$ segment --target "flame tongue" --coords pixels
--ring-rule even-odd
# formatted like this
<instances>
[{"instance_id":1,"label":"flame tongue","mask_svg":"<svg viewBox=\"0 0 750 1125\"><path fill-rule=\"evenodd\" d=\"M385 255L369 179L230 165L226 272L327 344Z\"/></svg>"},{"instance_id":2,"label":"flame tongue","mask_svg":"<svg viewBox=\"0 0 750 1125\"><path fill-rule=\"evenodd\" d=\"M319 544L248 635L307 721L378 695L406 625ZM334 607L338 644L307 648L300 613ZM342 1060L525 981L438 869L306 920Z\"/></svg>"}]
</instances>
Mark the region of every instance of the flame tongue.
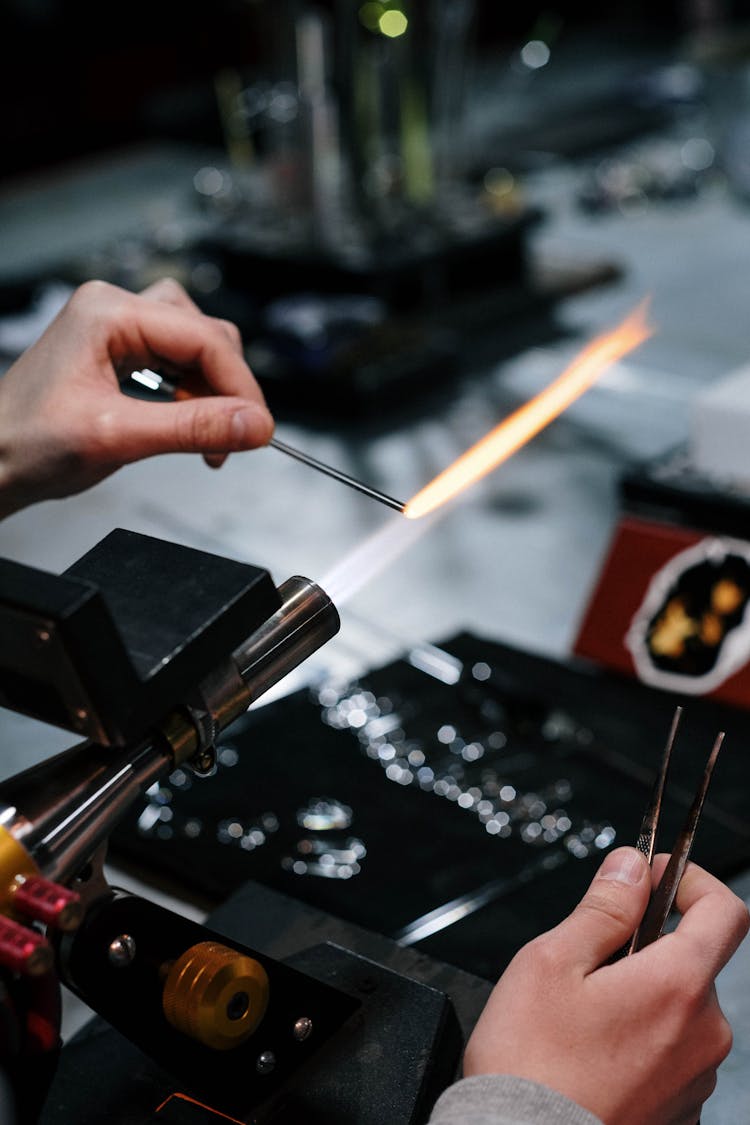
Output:
<instances>
[{"instance_id":1,"label":"flame tongue","mask_svg":"<svg viewBox=\"0 0 750 1125\"><path fill-rule=\"evenodd\" d=\"M407 502L403 515L410 519L416 519L429 513L487 474L512 455L592 386L608 367L635 348L652 334L646 320L646 307L644 302L614 330L593 340L555 381L503 421Z\"/></svg>"}]
</instances>

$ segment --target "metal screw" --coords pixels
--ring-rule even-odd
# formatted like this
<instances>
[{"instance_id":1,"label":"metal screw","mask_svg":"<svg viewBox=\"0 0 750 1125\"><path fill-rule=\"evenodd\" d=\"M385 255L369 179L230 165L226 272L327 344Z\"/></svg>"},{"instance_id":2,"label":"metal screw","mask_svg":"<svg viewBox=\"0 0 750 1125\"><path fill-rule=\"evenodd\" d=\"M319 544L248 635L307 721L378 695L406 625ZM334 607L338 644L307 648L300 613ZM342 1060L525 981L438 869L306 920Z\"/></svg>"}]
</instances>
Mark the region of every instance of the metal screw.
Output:
<instances>
[{"instance_id":1,"label":"metal screw","mask_svg":"<svg viewBox=\"0 0 750 1125\"><path fill-rule=\"evenodd\" d=\"M109 946L108 953L108 957L111 964L116 968L124 968L131 964L135 957L136 951L136 943L132 936L128 934L121 934L112 940Z\"/></svg>"},{"instance_id":2,"label":"metal screw","mask_svg":"<svg viewBox=\"0 0 750 1125\"><path fill-rule=\"evenodd\" d=\"M304 1016L297 1019L294 1025L293 1032L294 1037L297 1041L302 1042L308 1038L313 1029L313 1025L312 1020L308 1017Z\"/></svg>"},{"instance_id":3,"label":"metal screw","mask_svg":"<svg viewBox=\"0 0 750 1125\"><path fill-rule=\"evenodd\" d=\"M260 1074L267 1074L273 1071L277 1062L274 1054L271 1050L266 1050L259 1055L256 1064L256 1071Z\"/></svg>"},{"instance_id":4,"label":"metal screw","mask_svg":"<svg viewBox=\"0 0 750 1125\"><path fill-rule=\"evenodd\" d=\"M188 763L194 774L199 777L209 777L214 775L217 771L217 758L215 748L211 745L201 749L190 759Z\"/></svg>"}]
</instances>

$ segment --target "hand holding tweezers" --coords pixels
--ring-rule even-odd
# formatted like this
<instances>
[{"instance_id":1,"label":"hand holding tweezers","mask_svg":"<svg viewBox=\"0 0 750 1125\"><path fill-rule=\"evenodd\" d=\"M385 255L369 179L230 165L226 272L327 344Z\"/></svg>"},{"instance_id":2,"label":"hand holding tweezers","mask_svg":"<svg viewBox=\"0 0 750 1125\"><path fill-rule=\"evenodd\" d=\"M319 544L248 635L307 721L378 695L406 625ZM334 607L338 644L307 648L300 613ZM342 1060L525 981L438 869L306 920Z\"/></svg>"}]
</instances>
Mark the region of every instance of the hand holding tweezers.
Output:
<instances>
[{"instance_id":1,"label":"hand holding tweezers","mask_svg":"<svg viewBox=\"0 0 750 1125\"><path fill-rule=\"evenodd\" d=\"M724 732L719 732L712 747L690 809L658 886L652 894L643 918L626 951L629 955L650 944L660 937L672 909L679 885L686 867L715 763L724 738ZM673 747L683 707L676 707L660 767L635 847L652 863L666 780Z\"/></svg>"}]
</instances>

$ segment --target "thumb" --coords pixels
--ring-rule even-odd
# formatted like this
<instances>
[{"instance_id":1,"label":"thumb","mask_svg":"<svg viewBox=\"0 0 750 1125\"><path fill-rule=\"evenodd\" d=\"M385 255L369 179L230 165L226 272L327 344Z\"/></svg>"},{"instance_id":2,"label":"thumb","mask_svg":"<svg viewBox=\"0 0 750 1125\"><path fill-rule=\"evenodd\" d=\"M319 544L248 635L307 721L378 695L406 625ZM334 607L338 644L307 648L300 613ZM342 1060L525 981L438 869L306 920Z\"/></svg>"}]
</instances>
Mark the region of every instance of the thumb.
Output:
<instances>
[{"instance_id":1,"label":"thumb","mask_svg":"<svg viewBox=\"0 0 750 1125\"><path fill-rule=\"evenodd\" d=\"M582 900L565 921L555 931L558 940L565 940L568 958L579 964L585 973L593 971L609 959L628 941L639 925L647 904L651 888L650 868L645 857L633 847L622 847L607 855Z\"/></svg>"},{"instance_id":2,"label":"thumb","mask_svg":"<svg viewBox=\"0 0 750 1125\"><path fill-rule=\"evenodd\" d=\"M206 454L219 454L255 448L266 444L273 434L273 418L264 404L233 396L207 396L174 403L156 404L125 400L118 417L117 432L118 453L123 462L167 452L196 452Z\"/></svg>"}]
</instances>

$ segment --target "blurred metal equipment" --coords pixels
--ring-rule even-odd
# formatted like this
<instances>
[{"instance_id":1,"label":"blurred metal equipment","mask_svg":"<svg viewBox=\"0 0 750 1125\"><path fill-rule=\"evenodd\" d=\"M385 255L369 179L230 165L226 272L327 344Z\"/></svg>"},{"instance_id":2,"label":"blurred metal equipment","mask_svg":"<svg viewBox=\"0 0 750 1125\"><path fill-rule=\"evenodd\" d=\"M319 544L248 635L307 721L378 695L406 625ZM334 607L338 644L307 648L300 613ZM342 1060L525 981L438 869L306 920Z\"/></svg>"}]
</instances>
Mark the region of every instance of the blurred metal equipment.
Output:
<instances>
[{"instance_id":1,"label":"blurred metal equipment","mask_svg":"<svg viewBox=\"0 0 750 1125\"><path fill-rule=\"evenodd\" d=\"M366 401L389 395L400 398L412 386L426 387L455 370L463 333L498 326L547 309L550 294L540 291L527 260L527 234L543 217L539 208L528 205L509 172L500 191L475 175L466 94L473 61L474 0L339 1L331 8L308 2L279 15L276 31L289 42L273 81L222 84L219 100L230 158L237 149L237 120L243 121L252 162L222 170L203 169L195 179L205 212L215 220L200 248L218 265L227 292L250 294L261 307L249 359L273 406L288 399L339 413L352 413Z\"/></svg>"}]
</instances>

